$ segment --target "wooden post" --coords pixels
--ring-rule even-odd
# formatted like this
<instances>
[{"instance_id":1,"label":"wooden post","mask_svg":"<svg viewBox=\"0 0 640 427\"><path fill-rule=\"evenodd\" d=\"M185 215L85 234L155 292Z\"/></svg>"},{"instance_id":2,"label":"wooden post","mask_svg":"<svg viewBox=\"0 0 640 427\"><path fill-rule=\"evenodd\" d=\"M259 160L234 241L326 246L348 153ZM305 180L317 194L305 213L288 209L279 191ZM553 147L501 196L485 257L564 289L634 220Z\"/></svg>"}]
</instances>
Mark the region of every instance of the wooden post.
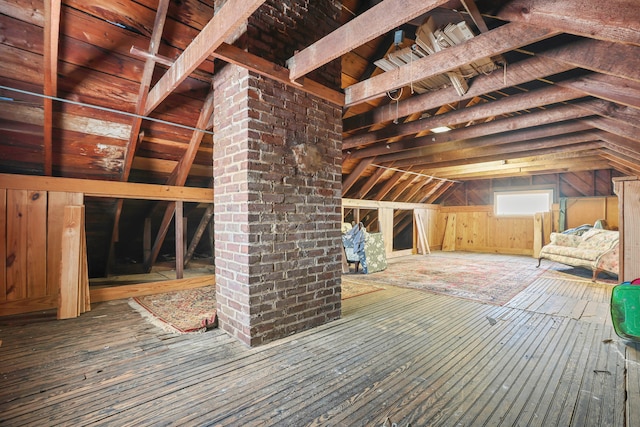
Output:
<instances>
[{"instance_id":1,"label":"wooden post","mask_svg":"<svg viewBox=\"0 0 640 427\"><path fill-rule=\"evenodd\" d=\"M143 238L143 259L146 260L150 257L151 253L151 218L147 217L144 221Z\"/></svg>"},{"instance_id":2,"label":"wooden post","mask_svg":"<svg viewBox=\"0 0 640 427\"><path fill-rule=\"evenodd\" d=\"M201 239L203 234L213 215L214 209L214 205L210 204L207 208L196 230L191 242L188 247L186 255L184 260L184 264L186 267L193 255L197 246Z\"/></svg>"},{"instance_id":3,"label":"wooden post","mask_svg":"<svg viewBox=\"0 0 640 427\"><path fill-rule=\"evenodd\" d=\"M184 259L184 236L183 205L183 201L177 201L176 204L174 219L175 217L175 247L176 269L176 279L183 279Z\"/></svg>"},{"instance_id":4,"label":"wooden post","mask_svg":"<svg viewBox=\"0 0 640 427\"><path fill-rule=\"evenodd\" d=\"M537 259L539 256L541 250L544 243L543 228L543 218L542 213L535 213L534 216L533 249L533 257Z\"/></svg>"}]
</instances>

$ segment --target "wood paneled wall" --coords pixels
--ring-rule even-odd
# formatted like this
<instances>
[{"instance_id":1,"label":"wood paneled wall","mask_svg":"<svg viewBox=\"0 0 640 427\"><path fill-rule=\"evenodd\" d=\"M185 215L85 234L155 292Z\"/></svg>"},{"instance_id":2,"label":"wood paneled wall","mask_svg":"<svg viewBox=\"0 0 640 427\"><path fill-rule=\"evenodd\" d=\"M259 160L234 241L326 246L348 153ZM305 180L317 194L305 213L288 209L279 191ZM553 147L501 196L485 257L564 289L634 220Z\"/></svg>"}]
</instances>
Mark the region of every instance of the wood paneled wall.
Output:
<instances>
[{"instance_id":1,"label":"wood paneled wall","mask_svg":"<svg viewBox=\"0 0 640 427\"><path fill-rule=\"evenodd\" d=\"M52 308L56 307L59 287L59 273L61 257L61 242L64 205L83 205L83 193L52 192L20 189L0 189L0 253L3 261L0 270L0 315L6 315Z\"/></svg>"},{"instance_id":2,"label":"wood paneled wall","mask_svg":"<svg viewBox=\"0 0 640 427\"><path fill-rule=\"evenodd\" d=\"M437 229L443 241L446 237L449 242L454 238L455 244L454 250L460 251L529 255L533 255L534 227L534 217L499 217L494 214L493 206L469 206L467 207L442 207L438 215ZM551 224L551 215L545 215L544 224L544 230L550 230ZM446 224L455 213L455 227ZM444 235L447 229L456 234L452 237Z\"/></svg>"}]
</instances>

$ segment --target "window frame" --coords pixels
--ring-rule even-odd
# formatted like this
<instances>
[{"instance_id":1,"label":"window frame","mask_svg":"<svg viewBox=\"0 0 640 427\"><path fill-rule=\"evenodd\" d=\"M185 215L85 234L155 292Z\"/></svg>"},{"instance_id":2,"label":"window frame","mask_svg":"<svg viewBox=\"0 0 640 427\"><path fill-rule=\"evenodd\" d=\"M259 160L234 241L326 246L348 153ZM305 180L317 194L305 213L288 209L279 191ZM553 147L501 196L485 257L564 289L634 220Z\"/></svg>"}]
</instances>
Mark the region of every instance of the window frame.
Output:
<instances>
[{"instance_id":1,"label":"window frame","mask_svg":"<svg viewBox=\"0 0 640 427\"><path fill-rule=\"evenodd\" d=\"M529 217L539 212L551 212L553 208L554 198L554 189L546 187L544 188L514 189L498 189L493 191L493 211L495 216L504 218L505 217ZM532 194L548 194L549 203L546 211L539 211L528 213L498 213L498 200L499 196L508 195L530 195Z\"/></svg>"}]
</instances>

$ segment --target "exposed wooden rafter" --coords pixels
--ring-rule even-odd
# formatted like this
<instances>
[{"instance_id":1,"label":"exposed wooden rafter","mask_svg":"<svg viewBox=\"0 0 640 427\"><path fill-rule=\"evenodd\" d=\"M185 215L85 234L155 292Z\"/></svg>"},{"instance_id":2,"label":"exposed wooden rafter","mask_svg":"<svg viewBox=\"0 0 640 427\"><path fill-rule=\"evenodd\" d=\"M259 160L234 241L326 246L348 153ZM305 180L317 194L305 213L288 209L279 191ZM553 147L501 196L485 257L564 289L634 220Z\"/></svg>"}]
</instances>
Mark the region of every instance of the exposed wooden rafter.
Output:
<instances>
[{"instance_id":1,"label":"exposed wooden rafter","mask_svg":"<svg viewBox=\"0 0 640 427\"><path fill-rule=\"evenodd\" d=\"M287 65L290 71L290 78L293 82L308 73L337 58L363 44L446 2L448 0L384 0L323 38L296 54L287 61Z\"/></svg>"},{"instance_id":2,"label":"exposed wooden rafter","mask_svg":"<svg viewBox=\"0 0 640 427\"><path fill-rule=\"evenodd\" d=\"M145 108L145 115L148 115L172 92L204 61L235 31L237 27L247 19L265 0L247 0L243 1L227 1L207 24L169 69L150 91Z\"/></svg>"},{"instance_id":3,"label":"exposed wooden rafter","mask_svg":"<svg viewBox=\"0 0 640 427\"><path fill-rule=\"evenodd\" d=\"M44 30L44 95L47 95L44 99L44 124L43 139L44 157L43 164L44 174L48 176L52 176L53 138L53 100L47 97L57 97L57 91L58 57L61 4L61 0L44 0L44 7L45 11Z\"/></svg>"},{"instance_id":4,"label":"exposed wooden rafter","mask_svg":"<svg viewBox=\"0 0 640 427\"><path fill-rule=\"evenodd\" d=\"M555 35L558 32L541 27L534 27L523 24L510 23L475 37L465 42L395 69L350 86L345 89L345 105L349 106L382 96L387 92L407 86L412 82L418 81L435 76L493 55L501 54L505 52Z\"/></svg>"},{"instance_id":5,"label":"exposed wooden rafter","mask_svg":"<svg viewBox=\"0 0 640 427\"><path fill-rule=\"evenodd\" d=\"M565 0L561 1L549 0L515 0L506 3L503 9L498 13L498 17L509 21L526 23L537 26L542 26L568 33L596 39L640 45L640 23L637 12L638 5L635 0L612 0L607 2L604 8L601 3L589 0Z\"/></svg>"}]
</instances>

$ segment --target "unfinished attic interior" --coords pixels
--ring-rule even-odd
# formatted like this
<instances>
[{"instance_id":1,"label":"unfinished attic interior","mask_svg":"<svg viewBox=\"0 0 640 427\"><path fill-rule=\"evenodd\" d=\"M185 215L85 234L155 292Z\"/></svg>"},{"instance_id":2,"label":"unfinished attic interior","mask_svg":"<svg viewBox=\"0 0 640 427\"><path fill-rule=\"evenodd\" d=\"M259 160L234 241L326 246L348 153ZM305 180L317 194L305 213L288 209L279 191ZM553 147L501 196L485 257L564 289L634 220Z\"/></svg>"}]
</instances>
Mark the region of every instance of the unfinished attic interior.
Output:
<instances>
[{"instance_id":1,"label":"unfinished attic interior","mask_svg":"<svg viewBox=\"0 0 640 427\"><path fill-rule=\"evenodd\" d=\"M0 257L0 425L228 425L433 426L438 425L627 426L640 425L640 345L620 334L611 311L613 285L640 277L640 3L636 0L421 0L43 0L0 0ZM209 317L197 319L200 333L175 333L148 321L152 305L166 302L180 319L203 304Z\"/></svg>"}]
</instances>

